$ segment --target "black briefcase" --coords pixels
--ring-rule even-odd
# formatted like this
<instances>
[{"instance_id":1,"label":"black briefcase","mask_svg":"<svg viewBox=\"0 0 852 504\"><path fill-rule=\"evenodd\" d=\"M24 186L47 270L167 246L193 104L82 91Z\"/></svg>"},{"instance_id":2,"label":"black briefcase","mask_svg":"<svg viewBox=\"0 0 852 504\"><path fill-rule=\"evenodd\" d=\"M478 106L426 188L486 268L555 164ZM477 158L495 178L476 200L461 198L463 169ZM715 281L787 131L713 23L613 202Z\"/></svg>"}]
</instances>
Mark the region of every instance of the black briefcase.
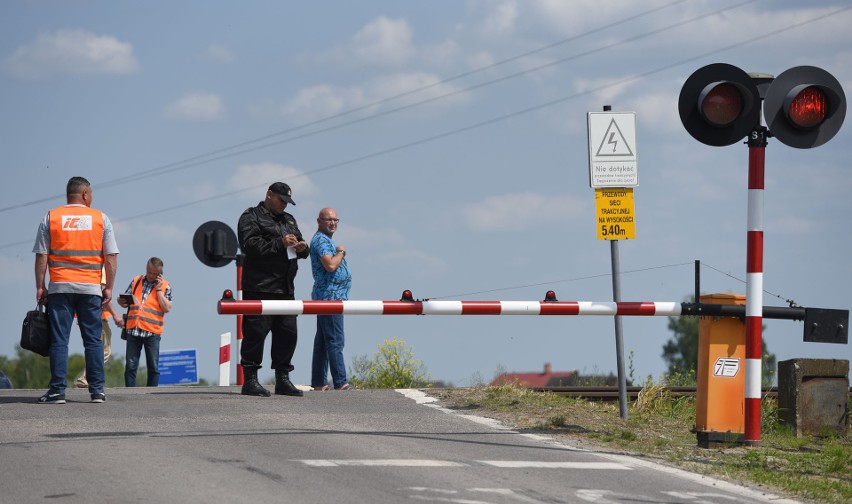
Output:
<instances>
[{"instance_id":1,"label":"black briefcase","mask_svg":"<svg viewBox=\"0 0 852 504\"><path fill-rule=\"evenodd\" d=\"M51 342L50 327L49 320L45 305L39 302L35 310L28 311L23 322L20 345L24 349L31 351L42 356L48 356Z\"/></svg>"}]
</instances>

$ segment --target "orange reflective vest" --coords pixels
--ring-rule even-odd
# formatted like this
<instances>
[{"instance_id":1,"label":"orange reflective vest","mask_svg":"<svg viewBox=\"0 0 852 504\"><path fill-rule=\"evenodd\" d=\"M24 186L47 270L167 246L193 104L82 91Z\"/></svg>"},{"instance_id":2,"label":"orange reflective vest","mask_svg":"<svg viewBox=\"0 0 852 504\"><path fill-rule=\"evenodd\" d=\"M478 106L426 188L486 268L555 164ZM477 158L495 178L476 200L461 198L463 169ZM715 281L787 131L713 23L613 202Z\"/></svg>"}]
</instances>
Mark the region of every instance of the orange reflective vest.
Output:
<instances>
[{"instance_id":1,"label":"orange reflective vest","mask_svg":"<svg viewBox=\"0 0 852 504\"><path fill-rule=\"evenodd\" d=\"M141 330L160 335L162 334L164 325L164 313L160 305L158 296L154 288L140 305L130 305L128 316L125 327L129 330L137 327ZM142 275L134 277L133 282L135 288L132 293L136 300L142 300L143 288ZM164 281L162 287L165 291L169 285L167 281Z\"/></svg>"},{"instance_id":2,"label":"orange reflective vest","mask_svg":"<svg viewBox=\"0 0 852 504\"><path fill-rule=\"evenodd\" d=\"M51 282L62 282L100 284L104 262L103 251L103 241L104 221L102 212L83 206L62 206L50 211L49 218L50 249L48 255L48 268Z\"/></svg>"}]
</instances>

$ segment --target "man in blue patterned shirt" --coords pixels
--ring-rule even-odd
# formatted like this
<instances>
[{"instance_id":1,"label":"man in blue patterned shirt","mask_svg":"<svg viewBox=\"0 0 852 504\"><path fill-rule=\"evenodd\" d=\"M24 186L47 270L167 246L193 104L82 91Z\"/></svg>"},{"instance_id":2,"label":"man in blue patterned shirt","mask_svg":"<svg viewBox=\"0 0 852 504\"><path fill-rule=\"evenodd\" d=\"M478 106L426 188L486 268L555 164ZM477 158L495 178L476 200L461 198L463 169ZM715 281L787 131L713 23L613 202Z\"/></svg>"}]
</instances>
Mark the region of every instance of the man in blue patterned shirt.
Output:
<instances>
[{"instance_id":1,"label":"man in blue patterned shirt","mask_svg":"<svg viewBox=\"0 0 852 504\"><path fill-rule=\"evenodd\" d=\"M345 258L346 252L344 246L335 244L332 237L338 226L339 222L336 211L332 208L322 208L317 219L318 230L311 240L310 253L314 283L312 294L312 300L348 300L351 284L351 274ZM339 390L350 390L354 388L347 382L346 367L343 355L344 341L344 332L343 315L317 315L317 330L314 342L311 385L316 390L329 390L327 376L330 368L334 389Z\"/></svg>"}]
</instances>

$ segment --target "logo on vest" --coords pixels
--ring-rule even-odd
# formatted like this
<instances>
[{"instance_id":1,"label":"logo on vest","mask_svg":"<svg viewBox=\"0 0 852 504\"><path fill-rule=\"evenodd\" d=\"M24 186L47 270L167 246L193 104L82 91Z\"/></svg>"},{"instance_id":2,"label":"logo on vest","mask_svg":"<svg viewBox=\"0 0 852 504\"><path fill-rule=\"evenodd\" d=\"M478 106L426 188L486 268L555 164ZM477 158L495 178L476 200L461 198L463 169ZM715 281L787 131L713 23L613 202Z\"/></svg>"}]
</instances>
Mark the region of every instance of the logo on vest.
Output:
<instances>
[{"instance_id":1,"label":"logo on vest","mask_svg":"<svg viewBox=\"0 0 852 504\"><path fill-rule=\"evenodd\" d=\"M85 231L92 230L93 228L92 216L68 216L62 215L62 231Z\"/></svg>"}]
</instances>

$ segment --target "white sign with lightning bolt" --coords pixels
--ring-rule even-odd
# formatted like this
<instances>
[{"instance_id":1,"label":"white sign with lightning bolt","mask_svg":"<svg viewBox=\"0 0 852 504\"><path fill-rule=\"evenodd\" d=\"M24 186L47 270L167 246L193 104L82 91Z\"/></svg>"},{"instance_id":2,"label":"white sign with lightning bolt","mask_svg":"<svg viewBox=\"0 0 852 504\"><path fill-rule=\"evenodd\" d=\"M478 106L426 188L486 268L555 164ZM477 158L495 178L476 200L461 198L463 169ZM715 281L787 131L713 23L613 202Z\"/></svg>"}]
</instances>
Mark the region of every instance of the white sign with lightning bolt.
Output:
<instances>
[{"instance_id":1,"label":"white sign with lightning bolt","mask_svg":"<svg viewBox=\"0 0 852 504\"><path fill-rule=\"evenodd\" d=\"M636 151L636 112L587 112L588 128L590 177L590 186L594 188L603 187L633 187L638 186L638 165Z\"/></svg>"}]
</instances>

